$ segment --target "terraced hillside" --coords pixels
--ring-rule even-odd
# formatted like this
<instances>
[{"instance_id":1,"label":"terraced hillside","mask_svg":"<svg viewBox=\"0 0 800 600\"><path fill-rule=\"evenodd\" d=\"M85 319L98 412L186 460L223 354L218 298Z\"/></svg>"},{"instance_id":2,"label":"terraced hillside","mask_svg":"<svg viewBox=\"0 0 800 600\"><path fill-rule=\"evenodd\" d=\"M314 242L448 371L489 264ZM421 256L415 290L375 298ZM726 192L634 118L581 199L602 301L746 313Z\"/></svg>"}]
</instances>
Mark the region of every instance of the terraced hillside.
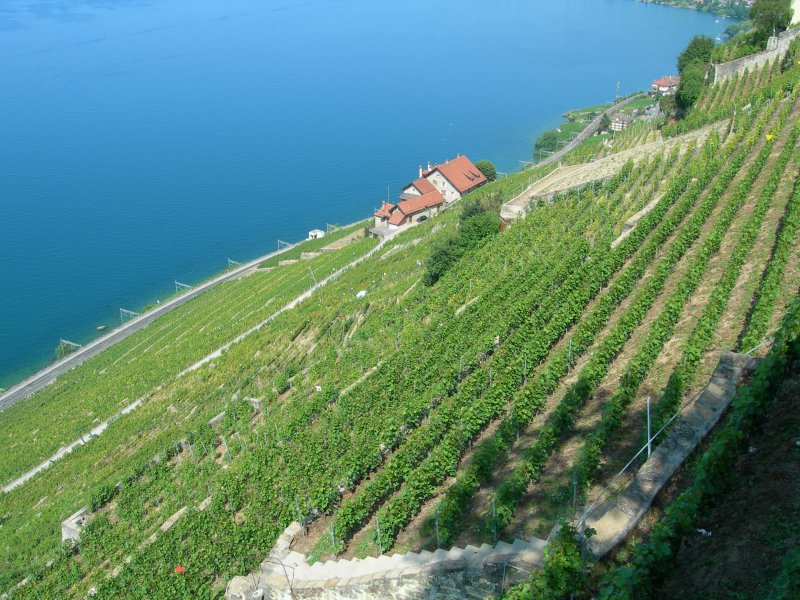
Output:
<instances>
[{"instance_id":1,"label":"terraced hillside","mask_svg":"<svg viewBox=\"0 0 800 600\"><path fill-rule=\"evenodd\" d=\"M524 172L481 188L467 199L469 210L455 207L379 246L366 238L330 254L253 274L193 301L0 416L0 435L9 450L0 470L3 480L14 478L138 397L146 397L140 407L111 423L105 432L0 499L0 589L15 597L171 598L221 596L230 577L253 571L291 520L310 526L301 549L315 558L362 556L382 552L546 535L558 517L591 500L643 442L645 399L652 398L658 427L695 392L725 349L749 350L771 335L800 286L798 222L800 215L799 68L771 70L747 85L712 90L699 109L666 134L686 133L714 123L707 136L627 162L595 186L558 193L503 230L478 238L473 233L495 216L475 207L494 210L547 172ZM468 239L462 254L434 285L423 285L427 260L454 239ZM78 543L61 545L60 522L86 504L90 510ZM331 269L340 269L373 250L371 257L349 267L292 309L274 314ZM196 370L186 368L251 328L251 333Z\"/></svg>"}]
</instances>

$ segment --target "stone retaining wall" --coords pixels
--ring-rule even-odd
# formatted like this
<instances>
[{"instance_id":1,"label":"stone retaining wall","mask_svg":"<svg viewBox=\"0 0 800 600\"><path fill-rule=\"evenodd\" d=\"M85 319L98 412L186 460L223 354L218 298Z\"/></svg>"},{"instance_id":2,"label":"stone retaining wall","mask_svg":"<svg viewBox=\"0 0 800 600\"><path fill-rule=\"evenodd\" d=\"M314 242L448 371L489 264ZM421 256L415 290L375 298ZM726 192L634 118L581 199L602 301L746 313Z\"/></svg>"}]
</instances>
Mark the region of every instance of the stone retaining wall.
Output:
<instances>
[{"instance_id":1,"label":"stone retaining wall","mask_svg":"<svg viewBox=\"0 0 800 600\"><path fill-rule=\"evenodd\" d=\"M652 504L656 496L719 420L729 405L736 392L737 385L744 374L753 372L759 360L743 355L726 352L722 356L711 380L704 389L698 399L683 412L663 442L654 450L625 491L615 499L606 502L590 513L585 521L585 527L595 529L597 533L587 541L587 548L599 560L631 533Z\"/></svg>"},{"instance_id":2,"label":"stone retaining wall","mask_svg":"<svg viewBox=\"0 0 800 600\"><path fill-rule=\"evenodd\" d=\"M255 573L231 580L226 591L226 600L286 600L303 599L340 600L420 598L431 599L487 599L498 596L508 586L528 579L530 572L540 566L547 541L533 538L530 542L515 540L513 544L501 542L496 545L471 546L377 557L309 564L305 556L290 549L294 540L303 528L296 521L290 525L278 539L273 549ZM755 369L758 360L743 355L724 353L712 377L696 401L684 411L664 440L655 450L620 496L589 510L585 524L598 532L586 543L590 552L599 559L629 535L649 508L655 497L721 417L735 394L741 376ZM558 531L557 525L550 537Z\"/></svg>"},{"instance_id":3,"label":"stone retaining wall","mask_svg":"<svg viewBox=\"0 0 800 600\"><path fill-rule=\"evenodd\" d=\"M777 36L770 37L768 41L767 49L762 52L740 58L729 62L714 65L714 84L723 82L736 74L742 74L746 69L751 72L757 67L760 67L772 61L776 58L782 56L787 52L792 41L800 35L800 28L795 28L781 33Z\"/></svg>"},{"instance_id":4,"label":"stone retaining wall","mask_svg":"<svg viewBox=\"0 0 800 600\"><path fill-rule=\"evenodd\" d=\"M535 538L529 542L516 539L513 544L501 542L494 546L487 544L477 547L443 549L360 559L331 561L310 565L303 554L290 550L293 540L303 530L297 522L290 525L278 539L275 546L256 573L246 577L235 577L229 584L226 593L227 600L249 600L254 598L281 600L309 598L330 599L405 598L451 599L492 598L508 586L526 579L531 571L540 565L547 542Z\"/></svg>"}]
</instances>

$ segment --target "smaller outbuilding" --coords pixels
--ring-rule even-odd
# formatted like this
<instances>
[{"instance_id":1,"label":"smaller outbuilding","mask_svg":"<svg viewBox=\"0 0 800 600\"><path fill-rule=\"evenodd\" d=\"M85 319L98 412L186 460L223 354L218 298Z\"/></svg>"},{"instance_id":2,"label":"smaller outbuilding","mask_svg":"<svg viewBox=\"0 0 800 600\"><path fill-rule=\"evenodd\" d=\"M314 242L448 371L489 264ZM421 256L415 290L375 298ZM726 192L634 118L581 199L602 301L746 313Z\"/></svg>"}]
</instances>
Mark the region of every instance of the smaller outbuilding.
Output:
<instances>
[{"instance_id":1,"label":"smaller outbuilding","mask_svg":"<svg viewBox=\"0 0 800 600\"><path fill-rule=\"evenodd\" d=\"M61 526L62 530L62 541L73 540L71 541L79 542L80 534L87 521L88 506L85 506L62 522Z\"/></svg>"},{"instance_id":2,"label":"smaller outbuilding","mask_svg":"<svg viewBox=\"0 0 800 600\"><path fill-rule=\"evenodd\" d=\"M319 239L325 237L325 231L318 229L314 229L308 232L308 239L310 240L315 239Z\"/></svg>"}]
</instances>

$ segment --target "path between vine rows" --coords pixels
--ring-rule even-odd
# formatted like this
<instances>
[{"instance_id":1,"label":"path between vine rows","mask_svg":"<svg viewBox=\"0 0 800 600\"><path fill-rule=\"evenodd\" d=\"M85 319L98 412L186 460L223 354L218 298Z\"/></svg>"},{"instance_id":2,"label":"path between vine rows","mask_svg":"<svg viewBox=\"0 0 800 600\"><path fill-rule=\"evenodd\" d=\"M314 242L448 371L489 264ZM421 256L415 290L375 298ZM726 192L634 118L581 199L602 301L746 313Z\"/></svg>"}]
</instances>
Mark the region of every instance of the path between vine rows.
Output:
<instances>
[{"instance_id":1,"label":"path between vine rows","mask_svg":"<svg viewBox=\"0 0 800 600\"><path fill-rule=\"evenodd\" d=\"M568 472L587 434L593 430L600 417L604 403L618 387L620 378L630 360L638 350L649 331L649 324L660 314L667 299L686 272L696 251L707 238L711 228L710 224L715 222L732 192L743 178L765 141L763 136L750 151L748 156L707 220L702 233L681 259L667 280L663 289L639 327L623 347L594 396L583 408L567 441L561 444L545 467L541 481L534 485L521 504L508 531L518 533L539 518L549 520L565 512L572 502L571 481ZM642 429L641 410L649 395L654 401L660 396L660 390L680 355L676 338L682 325L690 331L699 316L686 311L692 300L715 283L708 271L700 286L690 298L672 335L659 355L665 370L654 375L655 365L640 387L633 403L628 409L626 423L619 431L630 431L631 446L640 441ZM619 461L609 460L611 445L603 451L603 462L623 466L636 450L624 452ZM596 479L597 485L590 490L589 497L599 492L605 480L602 475ZM709 264L709 269L721 260L722 247ZM726 233L725 240L730 240L733 223ZM703 196L707 195L714 186L714 181L705 190ZM736 219L741 218L743 208L736 214ZM635 427L631 422L638 419ZM772 121L777 118L777 110Z\"/></svg>"},{"instance_id":2,"label":"path between vine rows","mask_svg":"<svg viewBox=\"0 0 800 600\"><path fill-rule=\"evenodd\" d=\"M601 491L603 483L608 481L635 453L644 437L644 424L646 420L646 396L651 395L654 403L658 400L680 356L680 348L691 333L714 287L723 274L722 269L731 253L741 228L752 212L755 198L770 175L770 168L785 145L787 135L798 114L797 105L787 123L784 133L776 144L768 162L754 184L749 196L749 200L737 217L723 242L722 248L709 267L709 274L693 297L697 301L686 307L670 342L676 349L672 352L662 351L655 366L645 379L640 392L631 406L620 432L630 432L611 442L605 454L607 459L598 473L597 481L591 493L596 494ZM744 312L736 310L735 305L749 304L750 298L744 292L745 273L742 269L727 306L714 334L714 338L707 349L684 398L689 399L710 377L723 352L734 348L744 324ZM785 207L794 177L790 162L778 190L772 199L771 208ZM771 210L766 214L761 230L775 231L783 214L781 210ZM752 262L755 251L754 247L747 259Z\"/></svg>"}]
</instances>

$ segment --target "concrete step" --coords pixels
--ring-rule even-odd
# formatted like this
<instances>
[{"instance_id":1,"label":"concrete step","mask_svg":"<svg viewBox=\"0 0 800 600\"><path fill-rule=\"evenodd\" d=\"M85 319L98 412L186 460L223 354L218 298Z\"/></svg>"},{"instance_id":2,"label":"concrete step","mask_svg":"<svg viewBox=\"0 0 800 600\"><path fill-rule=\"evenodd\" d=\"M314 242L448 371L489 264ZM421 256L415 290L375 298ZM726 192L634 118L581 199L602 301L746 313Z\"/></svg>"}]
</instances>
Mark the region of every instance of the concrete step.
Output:
<instances>
[{"instance_id":1,"label":"concrete step","mask_svg":"<svg viewBox=\"0 0 800 600\"><path fill-rule=\"evenodd\" d=\"M463 558L463 549L457 547L453 547L447 554L447 560L458 560Z\"/></svg>"},{"instance_id":2,"label":"concrete step","mask_svg":"<svg viewBox=\"0 0 800 600\"><path fill-rule=\"evenodd\" d=\"M530 547L528 542L520 539L515 539L512 545L513 550L519 552L527 550Z\"/></svg>"},{"instance_id":3,"label":"concrete step","mask_svg":"<svg viewBox=\"0 0 800 600\"><path fill-rule=\"evenodd\" d=\"M411 566L417 566L428 563L427 559L414 552L410 552L404 555L400 555L400 559L397 564L401 564Z\"/></svg>"},{"instance_id":4,"label":"concrete step","mask_svg":"<svg viewBox=\"0 0 800 600\"><path fill-rule=\"evenodd\" d=\"M509 554L514 552L513 546L501 540L495 547L495 553L500 554Z\"/></svg>"},{"instance_id":5,"label":"concrete step","mask_svg":"<svg viewBox=\"0 0 800 600\"><path fill-rule=\"evenodd\" d=\"M445 560L448 555L448 551L440 548L436 550L433 554L433 560L439 561L444 560Z\"/></svg>"}]
</instances>

